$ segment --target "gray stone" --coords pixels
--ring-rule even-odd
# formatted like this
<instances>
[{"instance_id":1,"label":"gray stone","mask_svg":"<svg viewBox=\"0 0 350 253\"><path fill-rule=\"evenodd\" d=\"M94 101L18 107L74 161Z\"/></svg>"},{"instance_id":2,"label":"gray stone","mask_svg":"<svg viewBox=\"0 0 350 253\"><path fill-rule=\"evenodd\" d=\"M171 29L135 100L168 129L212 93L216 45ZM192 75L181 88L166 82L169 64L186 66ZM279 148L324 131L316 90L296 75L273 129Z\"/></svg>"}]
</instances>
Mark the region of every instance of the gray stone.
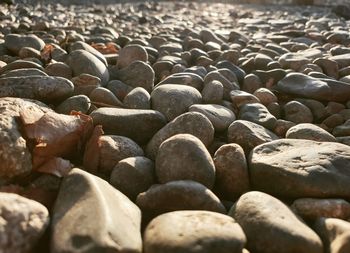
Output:
<instances>
[{"instance_id":1,"label":"gray stone","mask_svg":"<svg viewBox=\"0 0 350 253\"><path fill-rule=\"evenodd\" d=\"M213 159L214 161L216 172L215 191L219 193L225 200L233 201L242 194L248 191L250 187L249 180L249 175L247 165L247 163L243 149L238 144L229 144L223 145L216 151Z\"/></svg>"},{"instance_id":2,"label":"gray stone","mask_svg":"<svg viewBox=\"0 0 350 253\"><path fill-rule=\"evenodd\" d=\"M274 134L274 133L267 129L262 126L252 122L244 120L236 120L229 126L228 131L228 143L236 143L240 145L247 155L255 147L263 143L269 142L278 139L278 136Z\"/></svg>"},{"instance_id":3,"label":"gray stone","mask_svg":"<svg viewBox=\"0 0 350 253\"><path fill-rule=\"evenodd\" d=\"M189 112L181 115L176 118L170 122L157 132L152 138L147 145L146 150L147 155L152 159L154 159L162 142L174 135L179 134L190 134L196 137L202 141L205 146L209 146L213 140L214 136L214 128L212 124L207 117L200 113L194 112Z\"/></svg>"},{"instance_id":4,"label":"gray stone","mask_svg":"<svg viewBox=\"0 0 350 253\"><path fill-rule=\"evenodd\" d=\"M124 195L100 178L79 169L73 169L63 180L53 211L52 220L51 249L51 253L59 253L66 252L68 253L90 251L91 252L119 252L142 253L141 224L141 213L139 208Z\"/></svg>"},{"instance_id":5,"label":"gray stone","mask_svg":"<svg viewBox=\"0 0 350 253\"><path fill-rule=\"evenodd\" d=\"M16 253L31 252L31 251L44 233L49 224L49 214L47 208L41 204L33 200L28 199L12 193L4 193L0 192L0 234L1 232L0 241L0 248L2 253Z\"/></svg>"},{"instance_id":6,"label":"gray stone","mask_svg":"<svg viewBox=\"0 0 350 253\"><path fill-rule=\"evenodd\" d=\"M159 86L152 91L151 95L152 109L156 110L162 113L167 117L168 121L172 120L183 113L188 111L189 107L194 104L199 104L202 100L201 93L193 87L182 85L178 85L168 84Z\"/></svg>"},{"instance_id":7,"label":"gray stone","mask_svg":"<svg viewBox=\"0 0 350 253\"><path fill-rule=\"evenodd\" d=\"M151 107L151 99L150 95L145 89L141 87L136 87L138 88L135 88L126 95L123 101L124 105L128 108L133 109L150 109Z\"/></svg>"},{"instance_id":8,"label":"gray stone","mask_svg":"<svg viewBox=\"0 0 350 253\"><path fill-rule=\"evenodd\" d=\"M240 107L238 118L241 120L251 121L252 122L260 125L271 130L272 129L274 128L277 120L267 109L263 104L257 103L252 103L250 104L245 104Z\"/></svg>"},{"instance_id":9,"label":"gray stone","mask_svg":"<svg viewBox=\"0 0 350 253\"><path fill-rule=\"evenodd\" d=\"M110 184L127 196L133 201L136 199L137 195L145 191L151 187L155 182L155 178L154 165L153 161L145 157L140 156L136 157L131 157L120 160L117 164L113 169L110 178Z\"/></svg>"},{"instance_id":10,"label":"gray stone","mask_svg":"<svg viewBox=\"0 0 350 253\"><path fill-rule=\"evenodd\" d=\"M154 219L146 228L144 242L144 253L188 253L190 252L205 253L213 252L218 253L241 253L246 242L246 238L241 227L231 217L217 213L205 211L177 211L161 215Z\"/></svg>"},{"instance_id":11,"label":"gray stone","mask_svg":"<svg viewBox=\"0 0 350 253\"><path fill-rule=\"evenodd\" d=\"M228 127L236 118L235 114L232 111L225 107L220 105L210 104L197 104L190 106L189 111L192 112L198 112L203 114L210 120L213 125L215 130L219 132L225 131Z\"/></svg>"},{"instance_id":12,"label":"gray stone","mask_svg":"<svg viewBox=\"0 0 350 253\"><path fill-rule=\"evenodd\" d=\"M83 95L76 95L78 96L73 96L67 99L60 104L55 108L55 111L62 114L68 114L68 115L73 111L77 111L85 114L87 113L89 109L91 104L90 100L87 96Z\"/></svg>"},{"instance_id":13,"label":"gray stone","mask_svg":"<svg viewBox=\"0 0 350 253\"><path fill-rule=\"evenodd\" d=\"M39 50L39 51L43 49L45 45L44 41L35 35L31 34L27 35L11 34L9 34L5 36L5 44L4 42L5 47L13 53L18 54L21 48L26 47L34 48L35 49Z\"/></svg>"},{"instance_id":14,"label":"gray stone","mask_svg":"<svg viewBox=\"0 0 350 253\"><path fill-rule=\"evenodd\" d=\"M93 119L94 125L102 125L104 130L108 134L113 134L125 136L130 138L140 143L145 143L149 141L157 132L160 129L166 124L166 120L164 116L157 111L149 110L123 109L114 108L99 108L91 113L90 115Z\"/></svg>"},{"instance_id":15,"label":"gray stone","mask_svg":"<svg viewBox=\"0 0 350 253\"><path fill-rule=\"evenodd\" d=\"M311 111L308 107L301 103L296 101L291 101L289 102L283 106L284 116L285 120L293 122L297 124L302 123L312 123L313 121L313 115Z\"/></svg>"},{"instance_id":16,"label":"gray stone","mask_svg":"<svg viewBox=\"0 0 350 253\"><path fill-rule=\"evenodd\" d=\"M323 253L323 246L321 240L313 230L306 225L281 201L265 193L254 191L242 195L232 208L229 213L241 226L248 239L247 249L253 252L265 253L281 253L279 252L290 253L296 252L303 253Z\"/></svg>"},{"instance_id":17,"label":"gray stone","mask_svg":"<svg viewBox=\"0 0 350 253\"><path fill-rule=\"evenodd\" d=\"M164 141L160 146L156 157L155 166L156 175L160 183L165 183L170 181L185 180L190 180L198 182L206 186L207 188L212 189L214 185L215 177L215 167L212 159L204 144L195 136L188 134L177 134Z\"/></svg>"},{"instance_id":18,"label":"gray stone","mask_svg":"<svg viewBox=\"0 0 350 253\"><path fill-rule=\"evenodd\" d=\"M286 138L293 139L304 139L317 141L322 142L337 142L336 138L332 135L320 127L317 126L313 124L307 123L302 123L304 124L299 124L288 129L287 133L286 134Z\"/></svg>"},{"instance_id":19,"label":"gray stone","mask_svg":"<svg viewBox=\"0 0 350 253\"><path fill-rule=\"evenodd\" d=\"M187 180L185 181L174 181L163 184L154 185L145 192L138 195L136 203L140 208L145 218L152 218L160 214L173 211L184 210L203 210L221 213L226 213L225 208L216 195L211 191L201 184L197 182Z\"/></svg>"},{"instance_id":20,"label":"gray stone","mask_svg":"<svg viewBox=\"0 0 350 253\"><path fill-rule=\"evenodd\" d=\"M87 51L79 49L79 50L72 51L69 55L67 60L66 62L70 67L72 69L74 77L84 73L92 75L97 77L101 79L102 85L106 85L109 80L109 73L107 68L106 65L101 62L96 56L92 54Z\"/></svg>"},{"instance_id":21,"label":"gray stone","mask_svg":"<svg viewBox=\"0 0 350 253\"><path fill-rule=\"evenodd\" d=\"M308 140L290 139L281 139L260 145L253 150L249 160L249 166L251 183L253 188L275 195L296 198L312 197L319 198L335 197L346 198L350 197L350 190L347 186L350 182L350 172L349 168L350 160L350 147L336 142L317 142Z\"/></svg>"},{"instance_id":22,"label":"gray stone","mask_svg":"<svg viewBox=\"0 0 350 253\"><path fill-rule=\"evenodd\" d=\"M73 83L64 78L59 77L39 76L29 76L25 77L16 77L0 78L0 97L16 97L23 98L34 99L46 102L56 102L64 100L72 94L74 89Z\"/></svg>"}]
</instances>

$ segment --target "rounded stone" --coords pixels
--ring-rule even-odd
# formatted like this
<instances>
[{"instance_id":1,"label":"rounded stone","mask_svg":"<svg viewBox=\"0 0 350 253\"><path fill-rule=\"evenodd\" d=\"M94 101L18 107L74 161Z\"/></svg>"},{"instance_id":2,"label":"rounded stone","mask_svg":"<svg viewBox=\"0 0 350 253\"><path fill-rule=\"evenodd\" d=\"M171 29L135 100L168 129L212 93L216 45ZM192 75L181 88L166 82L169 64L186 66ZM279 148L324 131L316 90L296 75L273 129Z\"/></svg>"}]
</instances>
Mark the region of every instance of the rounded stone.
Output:
<instances>
[{"instance_id":1,"label":"rounded stone","mask_svg":"<svg viewBox=\"0 0 350 253\"><path fill-rule=\"evenodd\" d=\"M76 95L78 96L73 96L67 99L60 104L55 109L56 112L69 115L72 111L75 111L80 112L85 114L87 113L89 109L91 104L90 100L87 96L83 95Z\"/></svg>"},{"instance_id":2,"label":"rounded stone","mask_svg":"<svg viewBox=\"0 0 350 253\"><path fill-rule=\"evenodd\" d=\"M130 45L128 45L123 48L119 51L119 54L117 62L117 66L118 68L122 68L126 67L130 64L135 61L140 61L147 62L148 58L148 55L146 50L143 46L134 44Z\"/></svg>"},{"instance_id":3,"label":"rounded stone","mask_svg":"<svg viewBox=\"0 0 350 253\"><path fill-rule=\"evenodd\" d=\"M232 111L225 107L220 105L210 104L197 104L190 106L189 111L193 111L198 112L203 114L210 120L213 125L215 130L219 132L225 131L228 127L236 118L235 114Z\"/></svg>"},{"instance_id":4,"label":"rounded stone","mask_svg":"<svg viewBox=\"0 0 350 253\"><path fill-rule=\"evenodd\" d=\"M150 109L151 105L151 98L149 93L145 89L141 87L136 87L138 88L135 88L126 95L123 101L124 105L128 108L133 109Z\"/></svg>"},{"instance_id":5,"label":"rounded stone","mask_svg":"<svg viewBox=\"0 0 350 253\"><path fill-rule=\"evenodd\" d=\"M137 156L139 157L131 157L120 160L117 164L113 169L110 178L110 184L134 201L136 199L137 195L145 191L151 187L155 182L155 178L154 165L153 161L145 157Z\"/></svg>"},{"instance_id":6,"label":"rounded stone","mask_svg":"<svg viewBox=\"0 0 350 253\"><path fill-rule=\"evenodd\" d=\"M160 145L156 159L155 165L157 178L160 183L165 183L170 181L185 180L190 180L198 182L204 185L209 189L213 188L215 179L215 167L212 159L204 144L195 136L188 134L179 134L169 138Z\"/></svg>"},{"instance_id":7,"label":"rounded stone","mask_svg":"<svg viewBox=\"0 0 350 253\"><path fill-rule=\"evenodd\" d=\"M223 98L223 94L224 90L223 85L218 81L214 80L210 82L208 82L206 83L201 93L202 95L203 101L204 103L213 104L220 104Z\"/></svg>"},{"instance_id":8,"label":"rounded stone","mask_svg":"<svg viewBox=\"0 0 350 253\"><path fill-rule=\"evenodd\" d=\"M336 138L332 135L320 127L317 126L313 124L307 123L303 123L292 127L286 132L286 138L295 139L305 139L323 142L337 142Z\"/></svg>"},{"instance_id":9,"label":"rounded stone","mask_svg":"<svg viewBox=\"0 0 350 253\"><path fill-rule=\"evenodd\" d=\"M152 109L156 110L164 114L167 118L170 121L177 117L185 112L187 112L189 107L194 104L200 104L202 100L201 93L196 89L192 87L184 85L174 85L168 84L166 85L162 85L153 90L151 94Z\"/></svg>"},{"instance_id":10,"label":"rounded stone","mask_svg":"<svg viewBox=\"0 0 350 253\"><path fill-rule=\"evenodd\" d=\"M290 121L291 121L297 124L302 123L312 123L313 121L313 115L310 109L306 106L299 102L295 101L291 101L289 102L283 106L284 116L285 114L285 120Z\"/></svg>"},{"instance_id":11,"label":"rounded stone","mask_svg":"<svg viewBox=\"0 0 350 253\"><path fill-rule=\"evenodd\" d=\"M205 211L177 211L164 214L152 220L145 230L144 247L145 253L191 253L189 252L206 253L212 252L219 253L241 253L246 242L246 238L241 228L231 217L217 213Z\"/></svg>"}]
</instances>

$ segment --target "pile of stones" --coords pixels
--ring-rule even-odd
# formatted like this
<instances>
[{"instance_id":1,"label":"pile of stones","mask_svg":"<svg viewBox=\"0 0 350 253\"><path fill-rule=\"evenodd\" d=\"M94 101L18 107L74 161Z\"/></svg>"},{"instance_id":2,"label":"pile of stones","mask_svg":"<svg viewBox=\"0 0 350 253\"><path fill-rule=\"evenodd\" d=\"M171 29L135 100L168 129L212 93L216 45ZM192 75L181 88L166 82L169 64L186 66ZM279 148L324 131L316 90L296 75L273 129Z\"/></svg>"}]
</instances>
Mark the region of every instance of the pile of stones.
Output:
<instances>
[{"instance_id":1,"label":"pile of stones","mask_svg":"<svg viewBox=\"0 0 350 253\"><path fill-rule=\"evenodd\" d=\"M0 7L0 253L52 252L57 253L94 252L163 253L296 253L350 253L350 86L350 22L323 7L258 6L206 3L146 2L137 4L96 5L86 6L39 5L35 6L21 4Z\"/></svg>"}]
</instances>

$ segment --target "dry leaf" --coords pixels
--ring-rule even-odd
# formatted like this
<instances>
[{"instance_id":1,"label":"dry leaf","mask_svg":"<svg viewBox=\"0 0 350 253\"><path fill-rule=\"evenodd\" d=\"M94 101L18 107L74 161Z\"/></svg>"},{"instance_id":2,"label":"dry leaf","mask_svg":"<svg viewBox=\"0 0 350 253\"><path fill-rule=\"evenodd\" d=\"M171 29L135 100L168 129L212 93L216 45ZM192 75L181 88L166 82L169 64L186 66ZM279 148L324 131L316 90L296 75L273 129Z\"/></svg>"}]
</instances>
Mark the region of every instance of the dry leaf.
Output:
<instances>
[{"instance_id":1,"label":"dry leaf","mask_svg":"<svg viewBox=\"0 0 350 253\"><path fill-rule=\"evenodd\" d=\"M104 54L114 54L118 53L118 49L114 44L109 42L110 43L103 44L99 44L93 43L90 45L101 53Z\"/></svg>"},{"instance_id":2,"label":"dry leaf","mask_svg":"<svg viewBox=\"0 0 350 253\"><path fill-rule=\"evenodd\" d=\"M55 48L54 46L50 44L46 44L41 52L41 57L45 62L49 62L52 58L52 53Z\"/></svg>"},{"instance_id":3,"label":"dry leaf","mask_svg":"<svg viewBox=\"0 0 350 253\"><path fill-rule=\"evenodd\" d=\"M94 129L93 133L91 137L87 143L85 149L83 163L85 170L86 170L92 173L96 173L98 169L99 163L99 158L100 142L100 138L103 134L104 133L101 125L97 125Z\"/></svg>"},{"instance_id":4,"label":"dry leaf","mask_svg":"<svg viewBox=\"0 0 350 253\"><path fill-rule=\"evenodd\" d=\"M81 153L83 146L91 134L93 127L92 119L90 116L75 112L69 115L58 114L54 112L38 113L31 115L32 111L25 110L20 111L20 117L23 124L23 128L27 139L34 142L34 147L32 151L33 163L33 170L35 170L59 176L63 175L69 171L71 167L70 162L61 158L73 158L77 156Z\"/></svg>"}]
</instances>

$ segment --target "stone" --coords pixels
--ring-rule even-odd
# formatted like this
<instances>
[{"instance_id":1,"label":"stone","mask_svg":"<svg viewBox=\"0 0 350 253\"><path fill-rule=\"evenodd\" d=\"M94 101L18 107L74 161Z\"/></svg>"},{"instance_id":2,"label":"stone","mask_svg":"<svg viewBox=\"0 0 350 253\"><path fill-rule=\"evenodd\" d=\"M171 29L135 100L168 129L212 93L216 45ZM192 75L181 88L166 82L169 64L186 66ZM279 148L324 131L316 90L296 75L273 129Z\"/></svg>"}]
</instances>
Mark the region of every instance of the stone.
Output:
<instances>
[{"instance_id":1,"label":"stone","mask_svg":"<svg viewBox=\"0 0 350 253\"><path fill-rule=\"evenodd\" d=\"M53 211L52 217L51 250L52 253L70 252L82 252L87 250L98 252L109 252L107 251L138 253L142 253L141 224L141 210L124 195L102 179L79 169L75 168L63 179L60 189Z\"/></svg>"},{"instance_id":2,"label":"stone","mask_svg":"<svg viewBox=\"0 0 350 253\"><path fill-rule=\"evenodd\" d=\"M215 165L216 175L215 187L215 191L226 200L234 201L241 195L249 190L250 186L249 181L249 175L248 170L247 163L243 149L237 144L233 143L223 145L215 152L213 160Z\"/></svg>"},{"instance_id":3,"label":"stone","mask_svg":"<svg viewBox=\"0 0 350 253\"><path fill-rule=\"evenodd\" d=\"M344 253L349 252L350 248L350 223L346 221L340 219L334 218L326 218L322 217L317 220L314 225L314 229L319 235L323 241L326 252L333 253Z\"/></svg>"},{"instance_id":4,"label":"stone","mask_svg":"<svg viewBox=\"0 0 350 253\"><path fill-rule=\"evenodd\" d=\"M210 120L214 127L215 131L221 132L226 131L228 127L236 118L235 114L232 111L225 107L220 105L210 104L196 104L189 107L189 111L192 112L198 112L203 114Z\"/></svg>"},{"instance_id":5,"label":"stone","mask_svg":"<svg viewBox=\"0 0 350 253\"><path fill-rule=\"evenodd\" d=\"M16 60L6 65L0 69L0 74L5 74L10 71L14 70L23 69L34 68L32 69L44 70L42 66L42 65L39 64L35 62L28 60Z\"/></svg>"},{"instance_id":6,"label":"stone","mask_svg":"<svg viewBox=\"0 0 350 253\"><path fill-rule=\"evenodd\" d=\"M313 115L311 111L308 107L297 101L290 101L283 106L284 116L285 120L293 122L297 124L304 123L312 123L313 121Z\"/></svg>"},{"instance_id":7,"label":"stone","mask_svg":"<svg viewBox=\"0 0 350 253\"><path fill-rule=\"evenodd\" d=\"M242 87L242 91L244 91L252 94L257 90L262 87L263 87L263 84L259 77L256 75L251 73L245 76L244 79Z\"/></svg>"},{"instance_id":8,"label":"stone","mask_svg":"<svg viewBox=\"0 0 350 253\"><path fill-rule=\"evenodd\" d=\"M251 121L252 122L260 125L271 130L272 129L274 128L277 120L267 109L263 104L257 103L252 103L250 104L245 104L240 107L238 118L241 120Z\"/></svg>"},{"instance_id":9,"label":"stone","mask_svg":"<svg viewBox=\"0 0 350 253\"><path fill-rule=\"evenodd\" d=\"M64 78L59 77L41 76L28 76L26 77L14 77L0 78L0 97L15 97L22 98L35 99L40 101L52 103L56 102L60 102L68 97L73 93L74 87L72 83L68 80Z\"/></svg>"},{"instance_id":10,"label":"stone","mask_svg":"<svg viewBox=\"0 0 350 253\"><path fill-rule=\"evenodd\" d=\"M215 181L215 167L212 159L204 144L195 136L188 134L177 134L167 139L160 145L155 162L155 170L157 178L160 183L164 183L172 181L183 180L190 180L198 182L206 186L207 188L212 189Z\"/></svg>"},{"instance_id":11,"label":"stone","mask_svg":"<svg viewBox=\"0 0 350 253\"><path fill-rule=\"evenodd\" d=\"M45 73L46 73L51 76L57 76L65 78L70 80L72 77L72 73L73 75L71 68L66 64L62 62L54 62L56 63L51 63L46 66L45 69Z\"/></svg>"},{"instance_id":12,"label":"stone","mask_svg":"<svg viewBox=\"0 0 350 253\"><path fill-rule=\"evenodd\" d=\"M158 83L156 87L161 86L159 85L171 84L186 85L195 88L199 91L201 91L203 88L203 78L198 75L193 73L188 73L183 72L179 73L176 73L169 76L164 79Z\"/></svg>"},{"instance_id":13,"label":"stone","mask_svg":"<svg viewBox=\"0 0 350 253\"><path fill-rule=\"evenodd\" d=\"M348 136L350 135L350 120L345 121L344 123L334 127L333 131L332 132L333 135L337 137Z\"/></svg>"},{"instance_id":14,"label":"stone","mask_svg":"<svg viewBox=\"0 0 350 253\"><path fill-rule=\"evenodd\" d=\"M201 93L193 87L182 85L178 85L168 84L159 86L152 91L151 96L152 109L156 110L164 114L169 121L173 120L173 119L182 114L188 111L189 107L194 104L200 104L202 100Z\"/></svg>"},{"instance_id":15,"label":"stone","mask_svg":"<svg viewBox=\"0 0 350 253\"><path fill-rule=\"evenodd\" d=\"M90 92L89 97L92 103L96 105L96 106L107 107L124 107L123 103L109 90L107 88L101 87L97 87Z\"/></svg>"},{"instance_id":16,"label":"stone","mask_svg":"<svg viewBox=\"0 0 350 253\"><path fill-rule=\"evenodd\" d=\"M254 91L253 95L256 96L261 103L266 106L272 103L277 102L278 102L278 99L274 93L270 90L266 88L260 88L255 91Z\"/></svg>"},{"instance_id":17,"label":"stone","mask_svg":"<svg viewBox=\"0 0 350 253\"><path fill-rule=\"evenodd\" d=\"M44 233L49 224L49 214L47 208L41 204L33 200L28 199L13 193L6 193L0 192L0 230L1 234L0 245L1 252L6 253L14 253L31 252Z\"/></svg>"},{"instance_id":18,"label":"stone","mask_svg":"<svg viewBox=\"0 0 350 253\"><path fill-rule=\"evenodd\" d=\"M241 253L246 242L246 238L241 227L231 217L217 213L205 211L176 211L161 215L150 222L145 231L144 242L144 253L161 253L165 252L170 253L184 252L182 253L192 252L205 253L209 252L224 253Z\"/></svg>"},{"instance_id":19,"label":"stone","mask_svg":"<svg viewBox=\"0 0 350 253\"><path fill-rule=\"evenodd\" d=\"M229 79L217 70L216 71L212 71L207 74L204 79L204 85L215 80L218 81L220 81L223 86L224 90L223 96L225 100L230 98L230 92L233 90L239 90L240 88L238 84L234 81Z\"/></svg>"},{"instance_id":20,"label":"stone","mask_svg":"<svg viewBox=\"0 0 350 253\"><path fill-rule=\"evenodd\" d=\"M303 139L312 140L320 142L337 142L336 138L332 135L320 127L317 126L313 124L307 123L302 123L304 124L299 124L288 129L286 133L286 138L293 139Z\"/></svg>"},{"instance_id":21,"label":"stone","mask_svg":"<svg viewBox=\"0 0 350 253\"><path fill-rule=\"evenodd\" d=\"M223 85L218 81L214 80L210 82L207 82L203 89L201 93L202 97L203 103L212 104L220 104L223 98L223 91L224 93Z\"/></svg>"},{"instance_id":22,"label":"stone","mask_svg":"<svg viewBox=\"0 0 350 253\"><path fill-rule=\"evenodd\" d=\"M106 59L103 55L102 53L101 53L97 50L88 44L84 42L80 41L79 41L72 43L69 47L70 51L80 50L84 50L92 54L97 58L106 66L108 65Z\"/></svg>"},{"instance_id":23,"label":"stone","mask_svg":"<svg viewBox=\"0 0 350 253\"><path fill-rule=\"evenodd\" d=\"M234 90L230 92L230 95L232 103L238 108L242 107L243 105L255 103L260 103L260 100L255 96L254 95L244 91L238 90Z\"/></svg>"},{"instance_id":24,"label":"stone","mask_svg":"<svg viewBox=\"0 0 350 253\"><path fill-rule=\"evenodd\" d=\"M142 148L136 143L132 140L124 136L110 135L104 135L99 138L99 166L98 171L109 176L113 169L117 164L120 161L124 159L129 157L142 156L144 155Z\"/></svg>"},{"instance_id":25,"label":"stone","mask_svg":"<svg viewBox=\"0 0 350 253\"><path fill-rule=\"evenodd\" d=\"M125 107L132 109L150 109L151 107L151 97L149 93L143 88L142 87L139 87L135 88L126 95L123 101Z\"/></svg>"},{"instance_id":26,"label":"stone","mask_svg":"<svg viewBox=\"0 0 350 253\"><path fill-rule=\"evenodd\" d=\"M145 143L149 141L166 123L166 119L162 114L157 111L149 110L130 109L112 108L99 108L91 113L90 115L93 119L94 125L102 125L104 131L108 134L112 134L124 136L128 137L134 140L139 143Z\"/></svg>"},{"instance_id":27,"label":"stone","mask_svg":"<svg viewBox=\"0 0 350 253\"><path fill-rule=\"evenodd\" d=\"M10 51L15 54L18 54L20 50L24 47L29 47L40 51L44 48L45 44L43 40L33 34L24 35L14 34L7 34L4 39L5 39L4 46Z\"/></svg>"},{"instance_id":28,"label":"stone","mask_svg":"<svg viewBox=\"0 0 350 253\"><path fill-rule=\"evenodd\" d=\"M30 108L33 112L38 111L43 113L51 110L44 104L34 100L7 97L5 98L0 98L1 117L0 118L0 161L1 159L0 168L0 186L11 181L15 178L27 176L32 171L32 156L27 143L26 139L22 136L21 127L18 123L17 119L20 117L20 111L26 108Z\"/></svg>"},{"instance_id":29,"label":"stone","mask_svg":"<svg viewBox=\"0 0 350 253\"><path fill-rule=\"evenodd\" d=\"M201 140L206 147L210 145L214 138L214 128L212 124L207 117L200 113L196 112L189 112L181 115L176 118L170 122L157 132L152 138L147 145L146 150L147 155L152 159L154 159L162 142L174 135L179 134L190 134L196 137Z\"/></svg>"},{"instance_id":30,"label":"stone","mask_svg":"<svg viewBox=\"0 0 350 253\"><path fill-rule=\"evenodd\" d=\"M278 136L274 134L274 133L267 129L262 126L252 122L244 120L236 120L229 126L227 134L228 134L228 143L236 143L240 145L243 149L246 154L248 154L255 147L261 144L272 141L278 139Z\"/></svg>"},{"instance_id":31,"label":"stone","mask_svg":"<svg viewBox=\"0 0 350 253\"><path fill-rule=\"evenodd\" d=\"M307 197L320 198L325 198L334 197L347 199L350 194L349 188L345 186L350 183L350 172L348 165L350 162L350 147L336 142L317 142L309 140L291 139L282 139L262 144L254 149L248 161L249 167L251 184L254 189L260 190L274 195L292 198L303 198Z\"/></svg>"},{"instance_id":32,"label":"stone","mask_svg":"<svg viewBox=\"0 0 350 253\"><path fill-rule=\"evenodd\" d=\"M75 50L70 53L66 62L69 65L73 72L73 76L77 76L84 73L92 75L97 77L101 79L102 85L106 85L109 80L110 76L109 77L109 72L105 64L100 61L96 56L92 54L87 51L79 49L80 50Z\"/></svg>"},{"instance_id":33,"label":"stone","mask_svg":"<svg viewBox=\"0 0 350 253\"><path fill-rule=\"evenodd\" d=\"M232 208L229 213L241 226L247 237L247 249L253 252L268 253L290 252L311 253L323 253L323 246L321 241L317 234L310 228L298 217L282 202L278 199L265 193L256 191L252 191L242 195Z\"/></svg>"},{"instance_id":34,"label":"stone","mask_svg":"<svg viewBox=\"0 0 350 253\"><path fill-rule=\"evenodd\" d=\"M134 61L126 67L122 69L118 70L113 69L113 71L111 71L111 79L116 79L121 81L127 85L128 85L134 88L139 87L141 87L145 89L149 92L151 92L153 88L154 84L155 75L154 71L150 65L144 62L140 61Z\"/></svg>"},{"instance_id":35,"label":"stone","mask_svg":"<svg viewBox=\"0 0 350 253\"><path fill-rule=\"evenodd\" d=\"M120 191L128 197L133 201L137 200L136 199L137 195L145 191L151 187L155 183L155 179L154 162L146 157L139 156L135 157L131 157L120 160L117 164L113 169L110 178L110 184Z\"/></svg>"},{"instance_id":36,"label":"stone","mask_svg":"<svg viewBox=\"0 0 350 253\"><path fill-rule=\"evenodd\" d=\"M73 96L65 100L55 108L55 111L62 114L65 114L69 115L72 111L82 112L81 113L87 114L88 111L90 107L91 103L90 99L87 96L83 95L76 95L78 96Z\"/></svg>"},{"instance_id":37,"label":"stone","mask_svg":"<svg viewBox=\"0 0 350 253\"><path fill-rule=\"evenodd\" d=\"M20 68L22 69L17 69L8 71L2 75L1 74L1 78L12 77L18 77L35 76L48 76L46 73L39 69L35 68Z\"/></svg>"},{"instance_id":38,"label":"stone","mask_svg":"<svg viewBox=\"0 0 350 253\"><path fill-rule=\"evenodd\" d=\"M131 64L132 62L136 61L140 61L147 62L148 58L148 56L147 52L143 46L139 45L131 44L133 45L128 45L121 49L119 52L117 63L117 67L120 68L124 68Z\"/></svg>"},{"instance_id":39,"label":"stone","mask_svg":"<svg viewBox=\"0 0 350 253\"><path fill-rule=\"evenodd\" d=\"M299 97L301 97L324 101L344 102L350 100L350 85L346 83L330 79L319 79L315 78L299 73L291 73L277 83L273 88L279 92Z\"/></svg>"},{"instance_id":40,"label":"stone","mask_svg":"<svg viewBox=\"0 0 350 253\"><path fill-rule=\"evenodd\" d=\"M140 207L145 219L153 218L159 215L167 212L183 210L203 210L221 213L226 213L225 208L216 195L211 191L201 184L197 182L186 180L179 181L174 181L163 184L158 184L154 185L145 192L139 194L136 200L136 204Z\"/></svg>"},{"instance_id":41,"label":"stone","mask_svg":"<svg viewBox=\"0 0 350 253\"><path fill-rule=\"evenodd\" d=\"M295 200L291 206L291 209L303 218L307 220L315 220L322 217L329 218L337 218L347 220L350 216L350 203L342 199L325 199L305 198Z\"/></svg>"},{"instance_id":42,"label":"stone","mask_svg":"<svg viewBox=\"0 0 350 253\"><path fill-rule=\"evenodd\" d=\"M133 88L119 80L113 80L109 81L106 87L108 89L121 101L123 101L126 95L133 90Z\"/></svg>"}]
</instances>

